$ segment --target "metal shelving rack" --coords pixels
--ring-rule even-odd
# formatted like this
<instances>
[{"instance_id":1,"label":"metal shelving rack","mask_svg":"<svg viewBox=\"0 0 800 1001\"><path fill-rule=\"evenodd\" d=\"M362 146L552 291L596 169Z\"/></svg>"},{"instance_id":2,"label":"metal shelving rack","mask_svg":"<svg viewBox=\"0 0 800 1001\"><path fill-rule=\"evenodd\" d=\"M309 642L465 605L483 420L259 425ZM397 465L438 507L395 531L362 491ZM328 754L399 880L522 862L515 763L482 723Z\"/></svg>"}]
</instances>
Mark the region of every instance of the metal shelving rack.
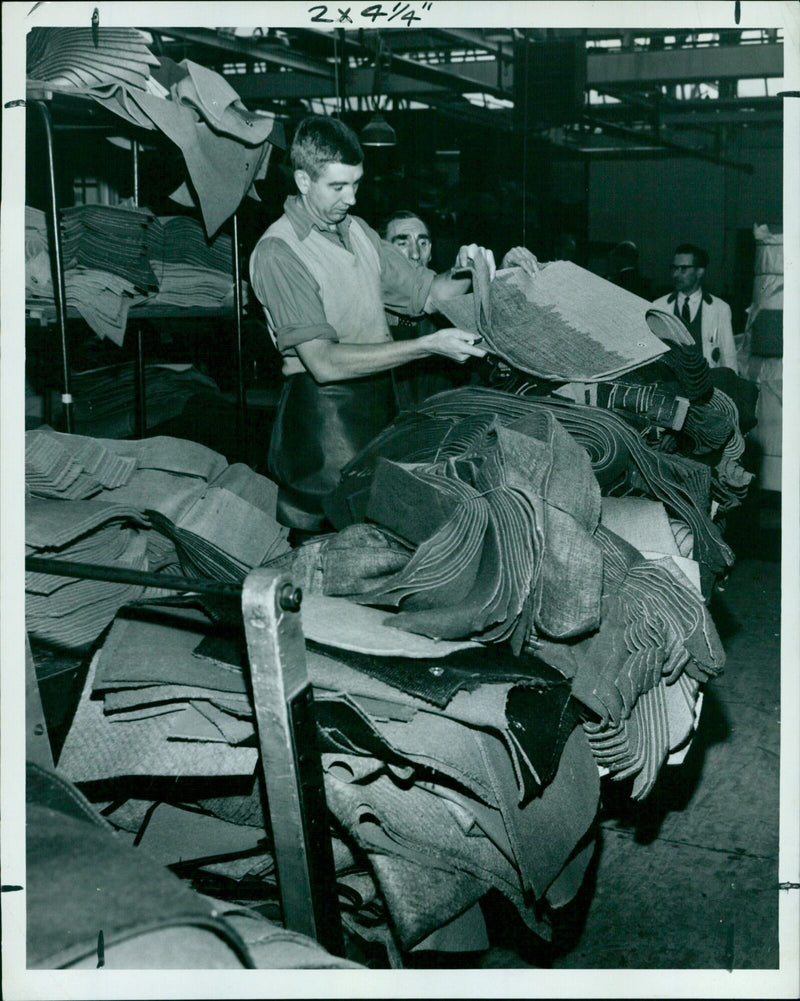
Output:
<instances>
[{"instance_id":1,"label":"metal shelving rack","mask_svg":"<svg viewBox=\"0 0 800 1001\"><path fill-rule=\"evenodd\" d=\"M52 107L56 112L62 107L93 104L92 99L79 95L56 94L52 91L28 91L25 107L38 109L43 127L46 145L49 200L47 205L48 237L53 278L54 300L53 319L59 330L60 340L62 391L61 396L66 432L73 433L74 421L69 342L67 335L67 318L78 313L67 309L66 298L62 238L60 229ZM232 220L233 268L234 292L233 310L201 308L195 310L145 305L131 308L128 322L145 319L234 317L235 321L234 360L236 371L237 436L242 456L247 455L247 408L243 361L242 300L238 213L234 213ZM146 404L145 357L142 326L136 324L135 388L135 434L137 438L144 437L147 427ZM140 171L138 137L132 137L133 202L138 206ZM124 130L124 122L115 118L114 125ZM46 311L42 318L49 324L50 316ZM87 127L79 124L74 127L77 132Z\"/></svg>"}]
</instances>

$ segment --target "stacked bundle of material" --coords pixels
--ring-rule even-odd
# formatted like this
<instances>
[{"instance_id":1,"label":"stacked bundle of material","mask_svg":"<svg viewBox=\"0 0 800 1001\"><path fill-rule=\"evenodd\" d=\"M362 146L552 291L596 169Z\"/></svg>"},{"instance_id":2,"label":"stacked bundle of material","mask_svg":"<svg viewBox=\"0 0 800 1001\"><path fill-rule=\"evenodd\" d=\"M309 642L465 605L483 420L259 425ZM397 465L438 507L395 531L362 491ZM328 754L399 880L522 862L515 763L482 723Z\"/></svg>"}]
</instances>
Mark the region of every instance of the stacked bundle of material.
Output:
<instances>
[{"instance_id":1,"label":"stacked bundle of material","mask_svg":"<svg viewBox=\"0 0 800 1001\"><path fill-rule=\"evenodd\" d=\"M27 490L32 496L26 506L26 540L29 554L141 570L168 570L227 580L243 578L251 568L273 560L288 551L287 532L275 519L277 487L242 464L229 465L222 456L196 443L164 437L135 441L100 440L43 429L26 433ZM97 638L123 604L146 593L144 588L29 573L25 581L28 600L28 629L32 636L68 647L81 647Z\"/></svg>"},{"instance_id":2,"label":"stacked bundle of material","mask_svg":"<svg viewBox=\"0 0 800 1001\"><path fill-rule=\"evenodd\" d=\"M205 308L218 309L231 306L233 297L233 277L232 240L228 234L220 234L210 241L206 239L202 224L191 216L159 217L163 228L163 240L160 250L150 261L160 279L159 291L147 299L147 306L152 307L160 305L173 306L189 309Z\"/></svg>"},{"instance_id":3,"label":"stacked bundle of material","mask_svg":"<svg viewBox=\"0 0 800 1001\"><path fill-rule=\"evenodd\" d=\"M67 500L87 499L97 493L104 487L112 489L126 485L136 469L136 458L117 455L106 448L97 440L70 435L57 435L49 429L27 431L25 442L25 479L27 491L34 496Z\"/></svg>"},{"instance_id":4,"label":"stacked bundle of material","mask_svg":"<svg viewBox=\"0 0 800 1001\"><path fill-rule=\"evenodd\" d=\"M694 483L690 461L646 450L618 416L598 408L472 389L443 394L426 402L421 413L404 415L347 468L331 514L341 522L367 519L375 525L352 524L327 543L320 557L324 590L347 594L356 601L401 609L396 623L428 635L495 641L510 638L513 650L527 649L571 680L571 693L586 709L594 749L610 743L616 753L610 756L602 749L602 764L614 773L635 777L633 796L647 796L670 750L683 745L690 734L699 683L720 673L725 657L700 594L671 559L679 551L666 515L677 498L703 528L701 500L708 505L708 482ZM637 476L649 475L666 498L661 521L670 544L646 545L650 559L600 522L600 484L629 474L635 456ZM584 451L585 429L598 425L607 437L588 436L591 448ZM623 753L630 729L631 754ZM685 672L693 680L676 685ZM672 728L664 720L672 712Z\"/></svg>"},{"instance_id":5,"label":"stacked bundle of material","mask_svg":"<svg viewBox=\"0 0 800 1001\"><path fill-rule=\"evenodd\" d=\"M216 72L187 60L178 65L166 58L158 59L145 48L150 38L132 29L123 38L117 29L101 28L93 29L33 29L28 35L28 67L31 86L87 95L128 122L145 129L161 131L182 150L193 192L197 193L207 233L212 236L236 210L246 193L258 199L253 184L265 177L273 144L284 147L283 129L272 114L248 111L228 81ZM195 204L187 182L171 196L183 205Z\"/></svg>"},{"instance_id":6,"label":"stacked bundle of material","mask_svg":"<svg viewBox=\"0 0 800 1001\"><path fill-rule=\"evenodd\" d=\"M159 281L149 261L160 256L163 242L163 230L160 222L148 209L122 206L83 205L64 209L61 215L63 257L65 270L78 267L109 272L125 279L142 292L158 291Z\"/></svg>"},{"instance_id":7,"label":"stacked bundle of material","mask_svg":"<svg viewBox=\"0 0 800 1001\"><path fill-rule=\"evenodd\" d=\"M72 382L74 427L82 434L112 438L122 438L135 433L135 415L132 403L135 397L135 371L132 361L73 374ZM146 413L149 426L155 426L181 414L188 400L200 393L220 393L214 380L189 364L153 364L145 366Z\"/></svg>"},{"instance_id":8,"label":"stacked bundle of material","mask_svg":"<svg viewBox=\"0 0 800 1001\"><path fill-rule=\"evenodd\" d=\"M66 209L63 214L65 286L68 307L75 308L97 334L122 345L131 306L174 307L195 311L199 309L224 310L233 307L232 238L222 233L212 241L207 241L200 221L190 217L155 217L148 209L91 205ZM53 309L53 289L45 213L26 206L26 306L29 316L50 317Z\"/></svg>"},{"instance_id":9,"label":"stacked bundle of material","mask_svg":"<svg viewBox=\"0 0 800 1001\"><path fill-rule=\"evenodd\" d=\"M33 28L27 35L27 72L29 79L76 89L123 84L142 89L146 88L150 77L151 67L159 65L158 60L147 47L150 37L136 28L120 27L95 29L87 28Z\"/></svg>"},{"instance_id":10,"label":"stacked bundle of material","mask_svg":"<svg viewBox=\"0 0 800 1001\"><path fill-rule=\"evenodd\" d=\"M55 559L93 563L134 570L147 570L147 522L140 512L130 505L96 500L73 500L69 501L29 498L26 503L26 554ZM143 586L86 580L36 573L26 573L26 621L28 633L37 639L67 648L82 648L92 642L108 624L122 605L141 597L145 591Z\"/></svg>"},{"instance_id":11,"label":"stacked bundle of material","mask_svg":"<svg viewBox=\"0 0 800 1001\"><path fill-rule=\"evenodd\" d=\"M65 272L65 287L67 307L77 310L95 332L102 338L108 338L118 345L122 344L131 306L145 302L146 296L133 281L121 274L112 272L108 266L114 259L106 243L102 248L100 267L70 267ZM44 212L26 206L26 311L29 316L43 320L53 316L54 300L51 265Z\"/></svg>"}]
</instances>

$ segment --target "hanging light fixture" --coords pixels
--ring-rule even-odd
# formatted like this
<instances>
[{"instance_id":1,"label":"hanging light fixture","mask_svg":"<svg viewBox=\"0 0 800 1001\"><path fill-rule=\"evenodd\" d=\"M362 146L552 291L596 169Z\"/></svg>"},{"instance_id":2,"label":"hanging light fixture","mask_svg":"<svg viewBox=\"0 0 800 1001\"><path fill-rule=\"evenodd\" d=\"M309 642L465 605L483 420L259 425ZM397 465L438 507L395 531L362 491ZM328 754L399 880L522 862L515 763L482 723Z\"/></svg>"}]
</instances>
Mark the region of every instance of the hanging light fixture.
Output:
<instances>
[{"instance_id":1,"label":"hanging light fixture","mask_svg":"<svg viewBox=\"0 0 800 1001\"><path fill-rule=\"evenodd\" d=\"M397 143L396 133L380 111L376 111L368 123L362 130L360 134L360 141L363 146L376 147L394 147Z\"/></svg>"},{"instance_id":2,"label":"hanging light fixture","mask_svg":"<svg viewBox=\"0 0 800 1001\"><path fill-rule=\"evenodd\" d=\"M380 35L378 35L373 86L373 97L374 109L372 117L366 126L361 130L359 138L362 145L370 147L394 147L397 143L397 137L395 131L385 118L380 108L381 92L381 67L383 44Z\"/></svg>"}]
</instances>

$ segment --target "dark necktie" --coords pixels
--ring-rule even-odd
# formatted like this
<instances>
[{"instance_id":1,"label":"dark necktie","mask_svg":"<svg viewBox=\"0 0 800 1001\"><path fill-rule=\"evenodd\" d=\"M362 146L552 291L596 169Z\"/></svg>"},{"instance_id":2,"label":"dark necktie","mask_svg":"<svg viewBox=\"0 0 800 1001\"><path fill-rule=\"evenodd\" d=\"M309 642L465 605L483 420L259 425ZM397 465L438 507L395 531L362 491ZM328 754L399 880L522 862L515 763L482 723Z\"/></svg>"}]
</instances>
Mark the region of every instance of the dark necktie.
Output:
<instances>
[{"instance_id":1,"label":"dark necktie","mask_svg":"<svg viewBox=\"0 0 800 1001\"><path fill-rule=\"evenodd\" d=\"M688 298L689 297L685 297L681 312L681 318L683 323L688 327L691 322L691 316L689 303Z\"/></svg>"}]
</instances>

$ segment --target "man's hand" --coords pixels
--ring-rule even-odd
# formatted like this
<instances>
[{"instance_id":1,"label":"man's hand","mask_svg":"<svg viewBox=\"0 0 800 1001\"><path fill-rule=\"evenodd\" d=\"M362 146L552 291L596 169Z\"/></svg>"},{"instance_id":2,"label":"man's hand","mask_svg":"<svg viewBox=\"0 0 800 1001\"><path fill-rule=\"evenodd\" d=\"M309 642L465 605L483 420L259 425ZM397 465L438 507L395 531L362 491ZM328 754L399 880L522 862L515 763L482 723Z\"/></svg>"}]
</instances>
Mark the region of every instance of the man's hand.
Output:
<instances>
[{"instance_id":1,"label":"man's hand","mask_svg":"<svg viewBox=\"0 0 800 1001\"><path fill-rule=\"evenodd\" d=\"M476 260L481 256L485 258L488 266L490 280L493 280L496 272L496 266L493 252L489 249L474 244L460 246L453 269L455 272L469 269Z\"/></svg>"},{"instance_id":2,"label":"man's hand","mask_svg":"<svg viewBox=\"0 0 800 1001\"><path fill-rule=\"evenodd\" d=\"M446 357L460 363L467 361L469 357L483 358L487 353L483 347L478 346L482 339L477 335L454 327L440 329L434 333L418 338L416 342L428 352Z\"/></svg>"},{"instance_id":3,"label":"man's hand","mask_svg":"<svg viewBox=\"0 0 800 1001\"><path fill-rule=\"evenodd\" d=\"M531 276L535 275L539 270L536 256L526 248L522 246L518 246L510 249L504 256L501 263L501 268L519 267Z\"/></svg>"}]
</instances>

